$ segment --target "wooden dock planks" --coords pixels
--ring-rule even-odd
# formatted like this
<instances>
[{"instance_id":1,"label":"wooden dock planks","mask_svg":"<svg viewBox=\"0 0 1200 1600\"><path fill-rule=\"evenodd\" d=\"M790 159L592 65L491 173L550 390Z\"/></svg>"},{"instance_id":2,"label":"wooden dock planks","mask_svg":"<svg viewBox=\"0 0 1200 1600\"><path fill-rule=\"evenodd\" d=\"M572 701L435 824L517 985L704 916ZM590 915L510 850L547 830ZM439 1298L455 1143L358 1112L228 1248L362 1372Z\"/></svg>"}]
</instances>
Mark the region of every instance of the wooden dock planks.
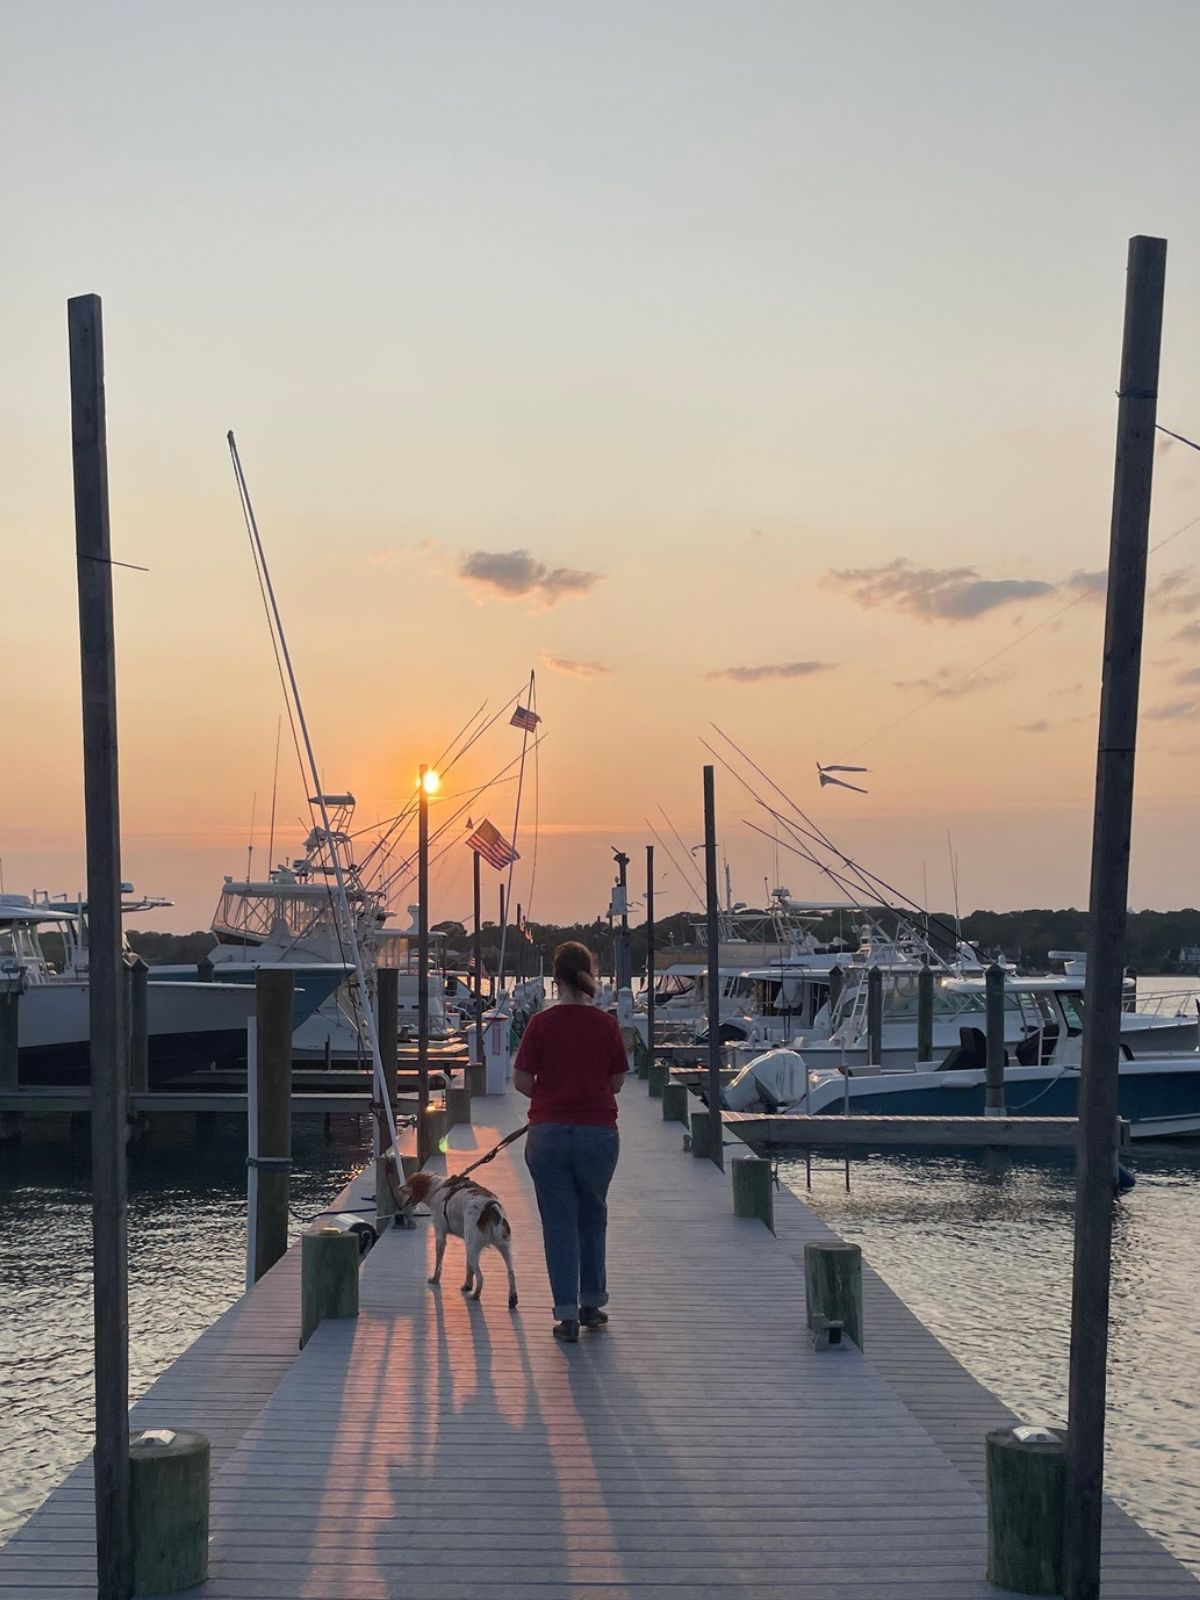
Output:
<instances>
[{"instance_id":1,"label":"wooden dock planks","mask_svg":"<svg viewBox=\"0 0 1200 1600\"><path fill-rule=\"evenodd\" d=\"M225 1450L213 1484L212 1578L190 1600L385 1600L419 1593L426 1600L658 1600L755 1600L984 1600L984 1512L978 1489L984 1428L1007 1415L872 1273L867 1275L870 1356L813 1352L804 1332L802 1242L830 1232L792 1195L777 1195L777 1234L732 1216L727 1176L681 1153L681 1131L631 1082L621 1100L623 1153L610 1204L611 1327L566 1349L553 1342L536 1210L518 1143L478 1175L503 1196L515 1229L522 1308L508 1312L499 1257L486 1258L483 1303L469 1306L457 1290L463 1248L452 1240L441 1290L429 1289L430 1230L388 1232L364 1265L359 1321L325 1324L296 1360L294 1304L283 1303L289 1256L250 1298L265 1344L260 1375L233 1340L189 1368L190 1351L143 1401L156 1423L202 1427L214 1406ZM43 1600L91 1600L87 1485L67 1483L0 1555L0 1591ZM1200 1584L1127 1517L1111 1511L1104 1600L1200 1598ZM458 1168L517 1124L525 1105L511 1097L476 1100L474 1125L451 1132L449 1166ZM261 1292L279 1274L278 1300Z\"/></svg>"}]
</instances>

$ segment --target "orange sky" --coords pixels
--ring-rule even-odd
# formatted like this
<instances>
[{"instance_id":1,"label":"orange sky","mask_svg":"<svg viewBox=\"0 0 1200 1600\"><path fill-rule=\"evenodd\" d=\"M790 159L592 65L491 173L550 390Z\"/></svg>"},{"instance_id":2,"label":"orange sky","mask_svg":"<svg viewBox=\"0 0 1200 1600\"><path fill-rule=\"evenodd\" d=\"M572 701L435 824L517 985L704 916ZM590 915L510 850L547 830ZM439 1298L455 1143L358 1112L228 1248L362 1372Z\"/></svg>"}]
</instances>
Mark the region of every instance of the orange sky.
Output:
<instances>
[{"instance_id":1,"label":"orange sky","mask_svg":"<svg viewBox=\"0 0 1200 1600\"><path fill-rule=\"evenodd\" d=\"M126 5L115 28L73 12L78 54L60 59L52 6L15 22L5 144L22 152L7 213L22 246L0 263L8 349L0 386L7 658L0 722L6 765L0 831L5 887L75 890L82 872L77 659L69 469L64 299L94 289L105 301L114 552L151 570L117 573L126 876L178 902L160 925L204 924L224 872L243 873L254 794L261 867L280 697L223 439L236 427L327 783L355 790L364 822L396 810L416 773L486 696L498 706L536 666L545 728L536 916L594 916L606 903L612 843L640 855L659 804L698 841L702 733L716 720L874 870L947 904L946 829L958 850L964 907L1083 903L1102 616L1088 583L1105 561L1126 235L1144 229L1171 239L1161 420L1200 433L1200 232L1193 206L1194 97L1180 76L1200 41L1196 10L1164 3L1151 31L1126 7L1089 8L1090 34L1004 6L892 8L864 3L840 10L752 3L753 28L722 7L468 8L473 28L403 5L358 7L352 28L314 7L213 8L203 29L172 8ZM1132 902L1194 904L1195 797L1200 760L1200 463L1177 445L1159 456L1152 539L1173 541L1152 560ZM773 850L743 825L751 803L722 775L718 808L739 898L759 899ZM868 764L867 797L816 788L815 760ZM435 879L435 917L467 911L465 851ZM301 794L293 763L282 768L279 814L295 849ZM511 753L516 731L497 729L466 780ZM796 894L823 893L810 868L785 860L780 874ZM662 861L664 910L687 903L676 873ZM1110 113L1133 94L1143 108L1135 128ZM508 788L485 808L503 822Z\"/></svg>"}]
</instances>

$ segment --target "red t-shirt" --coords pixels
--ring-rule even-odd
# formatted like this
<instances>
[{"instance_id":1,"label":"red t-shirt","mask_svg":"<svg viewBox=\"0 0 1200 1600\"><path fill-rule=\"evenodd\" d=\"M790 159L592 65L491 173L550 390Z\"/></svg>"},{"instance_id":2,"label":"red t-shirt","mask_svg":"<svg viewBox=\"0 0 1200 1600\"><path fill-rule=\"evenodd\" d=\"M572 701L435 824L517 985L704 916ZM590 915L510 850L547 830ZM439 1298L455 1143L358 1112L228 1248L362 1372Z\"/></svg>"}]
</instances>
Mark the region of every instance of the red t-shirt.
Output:
<instances>
[{"instance_id":1,"label":"red t-shirt","mask_svg":"<svg viewBox=\"0 0 1200 1600\"><path fill-rule=\"evenodd\" d=\"M615 1127L618 1120L613 1080L626 1073L629 1065L619 1027L614 1017L587 1004L559 1004L534 1015L523 1032L514 1068L530 1075L535 1081L531 1099L530 1124L551 1123Z\"/></svg>"}]
</instances>

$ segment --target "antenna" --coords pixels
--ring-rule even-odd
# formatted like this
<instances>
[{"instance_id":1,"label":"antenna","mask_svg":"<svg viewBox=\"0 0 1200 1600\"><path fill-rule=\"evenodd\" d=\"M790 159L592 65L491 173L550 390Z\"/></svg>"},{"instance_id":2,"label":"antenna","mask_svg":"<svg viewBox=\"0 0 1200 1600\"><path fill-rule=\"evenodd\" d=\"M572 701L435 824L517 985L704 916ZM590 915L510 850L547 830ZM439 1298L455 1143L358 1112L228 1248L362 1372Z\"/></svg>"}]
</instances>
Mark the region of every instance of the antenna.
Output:
<instances>
[{"instance_id":1,"label":"antenna","mask_svg":"<svg viewBox=\"0 0 1200 1600\"><path fill-rule=\"evenodd\" d=\"M954 902L955 924L956 938L961 940L961 925L960 914L957 858L954 854L950 830L947 829L947 843Z\"/></svg>"},{"instance_id":2,"label":"antenna","mask_svg":"<svg viewBox=\"0 0 1200 1600\"><path fill-rule=\"evenodd\" d=\"M254 840L257 794L254 790L252 797L252 805L249 834L246 879L247 884L251 882L252 872L252 861L254 850Z\"/></svg>"},{"instance_id":3,"label":"antenna","mask_svg":"<svg viewBox=\"0 0 1200 1600\"><path fill-rule=\"evenodd\" d=\"M282 716L277 717L277 733L275 751L268 848L267 876L269 880L274 864L274 847L280 742Z\"/></svg>"}]
</instances>

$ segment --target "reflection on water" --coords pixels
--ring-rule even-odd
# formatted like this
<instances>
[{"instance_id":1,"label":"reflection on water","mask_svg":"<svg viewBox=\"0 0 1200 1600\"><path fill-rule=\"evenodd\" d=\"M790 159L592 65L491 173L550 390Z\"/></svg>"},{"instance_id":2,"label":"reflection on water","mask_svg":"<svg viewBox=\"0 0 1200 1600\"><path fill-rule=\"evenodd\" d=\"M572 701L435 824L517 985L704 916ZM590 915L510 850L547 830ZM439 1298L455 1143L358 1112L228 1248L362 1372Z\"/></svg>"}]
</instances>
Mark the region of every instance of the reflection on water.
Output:
<instances>
[{"instance_id":1,"label":"reflection on water","mask_svg":"<svg viewBox=\"0 0 1200 1600\"><path fill-rule=\"evenodd\" d=\"M90 1197L86 1158L72 1163L60 1122L29 1122L23 1144L0 1152L0 1499L0 1542L24 1520L60 1478L90 1448L92 1427ZM243 1119L220 1117L214 1139L198 1144L188 1119L164 1119L149 1148L130 1168L130 1392L134 1399L243 1291L245 1264L245 1152ZM337 1193L366 1158L367 1119L336 1117L326 1139L319 1118L305 1117L293 1124L293 1205L302 1214L315 1212Z\"/></svg>"},{"instance_id":2,"label":"reflection on water","mask_svg":"<svg viewBox=\"0 0 1200 1600\"><path fill-rule=\"evenodd\" d=\"M840 1233L861 1244L872 1265L960 1360L1011 1407L1030 1421L1064 1421L1069 1340L1073 1181L1069 1158L1023 1151L1008 1165L993 1155L896 1153L852 1160L850 1194L844 1192L842 1167L827 1157L814 1160L813 1192L806 1193L803 1157L781 1161L781 1177ZM1194 1375L1200 1365L1200 1147L1138 1143L1130 1161L1139 1183L1118 1205L1114 1242L1108 1440L1110 1485L1115 1497L1200 1573L1200 1418Z\"/></svg>"}]
</instances>

